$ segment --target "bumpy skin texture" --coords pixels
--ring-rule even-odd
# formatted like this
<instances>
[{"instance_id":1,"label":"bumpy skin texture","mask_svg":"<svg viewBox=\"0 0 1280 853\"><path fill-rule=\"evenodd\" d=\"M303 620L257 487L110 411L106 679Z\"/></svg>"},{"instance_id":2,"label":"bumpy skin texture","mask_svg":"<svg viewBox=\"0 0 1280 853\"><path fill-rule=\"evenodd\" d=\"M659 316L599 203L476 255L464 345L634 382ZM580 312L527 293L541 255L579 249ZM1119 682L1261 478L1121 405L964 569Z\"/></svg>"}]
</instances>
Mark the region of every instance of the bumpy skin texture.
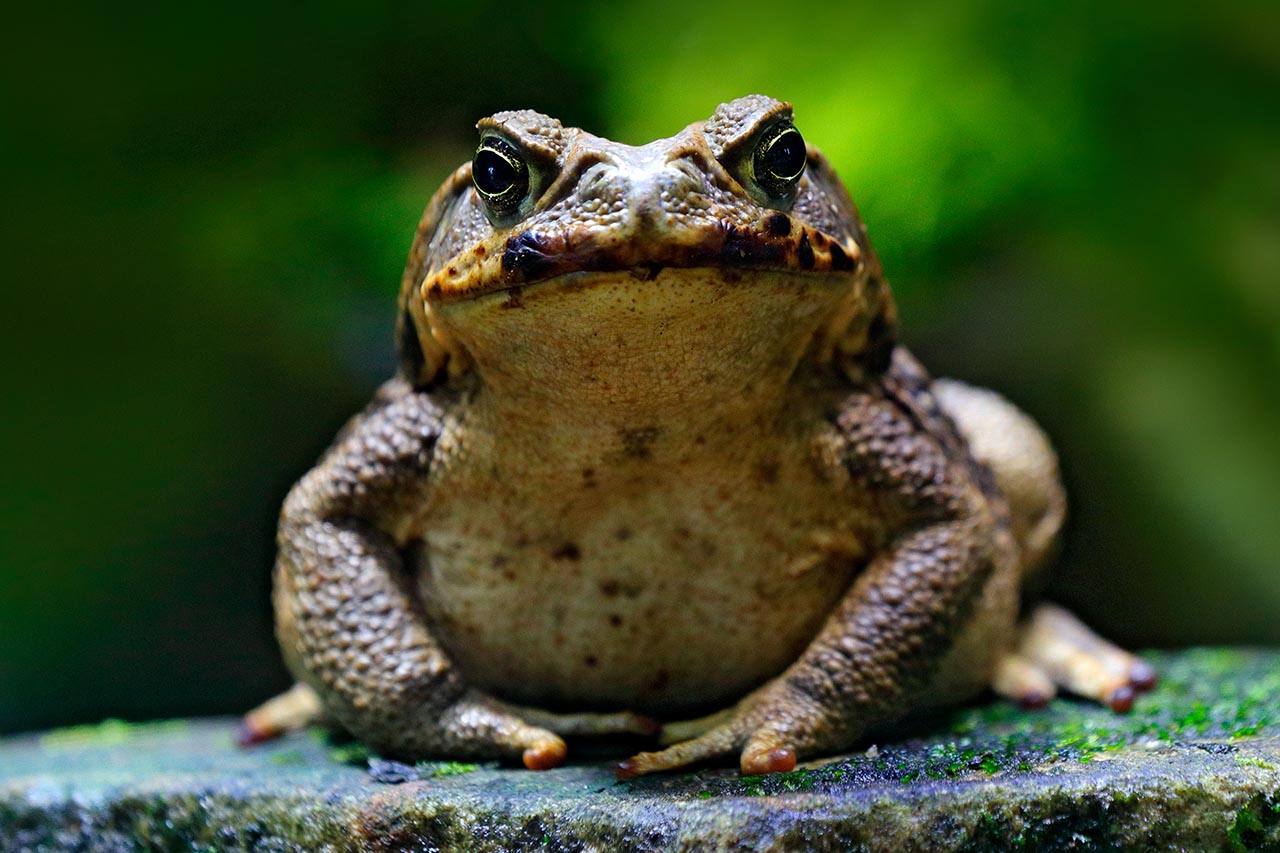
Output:
<instances>
[{"instance_id":1,"label":"bumpy skin texture","mask_svg":"<svg viewBox=\"0 0 1280 853\"><path fill-rule=\"evenodd\" d=\"M1022 642L1015 628L1021 573L1042 561L1061 524L1063 503L1052 451L1035 425L998 397L955 383L936 385L894 337L894 306L853 204L818 150L808 147L806 173L780 194L758 181L756 149L791 118L790 105L750 95L672 137L635 148L603 140L533 112L500 113L479 124L525 158L530 188L517 209L486 207L464 165L436 194L423 217L402 283L398 335L402 368L290 494L281 513L275 602L285 659L305 687L293 707L321 709L385 755L521 759L531 768L554 766L566 757L562 734L651 730L650 715L666 720L663 751L638 754L619 768L630 776L736 754L745 772L788 770L801 757L848 748L869 730L919 706L957 700L990 684L1022 700L1043 699L1060 685L1104 700L1151 675L1073 622L1048 618ZM280 725L266 706L248 721L261 732Z\"/></svg>"},{"instance_id":2,"label":"bumpy skin texture","mask_svg":"<svg viewBox=\"0 0 1280 853\"><path fill-rule=\"evenodd\" d=\"M404 383L393 381L383 388L378 399L344 431L320 465L291 491L282 511L276 597L281 638L290 663L305 670L305 680L321 693L331 714L357 732L395 733L374 737L398 753L418 755L445 754L463 757L519 756L528 751L563 752L555 736L523 723L490 699L468 690L428 631L421 604L414 593L396 546L385 531L422 496L442 416L428 395L411 393Z\"/></svg>"}]
</instances>

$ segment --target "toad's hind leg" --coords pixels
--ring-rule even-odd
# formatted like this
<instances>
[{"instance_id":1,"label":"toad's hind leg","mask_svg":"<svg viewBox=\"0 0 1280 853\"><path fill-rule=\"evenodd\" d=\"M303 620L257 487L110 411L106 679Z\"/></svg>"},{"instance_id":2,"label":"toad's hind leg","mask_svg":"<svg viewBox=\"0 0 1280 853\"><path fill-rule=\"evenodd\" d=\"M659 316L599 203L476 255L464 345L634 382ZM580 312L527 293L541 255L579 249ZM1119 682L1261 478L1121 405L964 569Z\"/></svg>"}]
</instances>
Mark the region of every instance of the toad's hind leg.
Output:
<instances>
[{"instance_id":1,"label":"toad's hind leg","mask_svg":"<svg viewBox=\"0 0 1280 853\"><path fill-rule=\"evenodd\" d=\"M1057 458L1046 436L1033 420L995 392L950 380L937 380L931 388L946 413L953 419L976 458L992 470L997 484L1009 504L1012 530L1019 545L1023 578L1034 574L1055 550L1067 503L1058 473ZM998 664L992 685L997 692L1032 708L1046 703L1061 688L1123 711L1131 706L1135 692L1151 688L1156 678L1151 666L1100 637L1063 608L1041 604L1024 621L1013 647Z\"/></svg>"},{"instance_id":2,"label":"toad's hind leg","mask_svg":"<svg viewBox=\"0 0 1280 853\"><path fill-rule=\"evenodd\" d=\"M1054 551L1065 516L1066 500L1059 476L1057 458L1046 435L1032 419L995 392L943 378L932 383L931 389L945 412L956 424L975 458L990 469L1009 506L1012 530L1019 547L1024 578L1034 573Z\"/></svg>"}]
</instances>

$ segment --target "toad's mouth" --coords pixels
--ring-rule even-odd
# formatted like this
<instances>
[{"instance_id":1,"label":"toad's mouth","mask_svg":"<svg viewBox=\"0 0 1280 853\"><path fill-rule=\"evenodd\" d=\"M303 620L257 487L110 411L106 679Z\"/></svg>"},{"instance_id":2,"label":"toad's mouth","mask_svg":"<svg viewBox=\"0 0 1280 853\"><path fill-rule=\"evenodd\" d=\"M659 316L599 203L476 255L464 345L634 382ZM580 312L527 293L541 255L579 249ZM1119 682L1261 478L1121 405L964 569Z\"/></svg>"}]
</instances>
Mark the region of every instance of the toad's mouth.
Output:
<instances>
[{"instance_id":1,"label":"toad's mouth","mask_svg":"<svg viewBox=\"0 0 1280 853\"><path fill-rule=\"evenodd\" d=\"M499 235L448 261L445 265L430 272L421 284L424 300L435 303L464 301L490 293L537 284L576 273L630 271L639 279L654 278L664 268L776 271L780 272L859 275L865 266L865 253L855 241L840 241L827 233L795 223L784 213L775 213L764 219L760 228L745 228L723 221L689 230L681 235L655 235L645 238L628 231L559 229L552 232L529 229L503 239Z\"/></svg>"}]
</instances>

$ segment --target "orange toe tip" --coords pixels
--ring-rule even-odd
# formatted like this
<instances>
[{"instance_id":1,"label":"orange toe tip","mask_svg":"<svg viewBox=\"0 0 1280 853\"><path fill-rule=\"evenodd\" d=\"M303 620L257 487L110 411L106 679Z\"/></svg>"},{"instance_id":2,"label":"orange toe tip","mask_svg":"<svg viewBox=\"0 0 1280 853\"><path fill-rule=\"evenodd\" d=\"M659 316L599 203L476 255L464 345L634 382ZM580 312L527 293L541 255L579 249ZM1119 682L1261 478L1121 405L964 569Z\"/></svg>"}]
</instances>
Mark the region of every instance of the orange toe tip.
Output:
<instances>
[{"instance_id":1,"label":"orange toe tip","mask_svg":"<svg viewBox=\"0 0 1280 853\"><path fill-rule=\"evenodd\" d=\"M557 740L543 740L524 750L522 757L525 767L530 770L545 770L560 766L565 760L567 749L563 741Z\"/></svg>"},{"instance_id":2,"label":"orange toe tip","mask_svg":"<svg viewBox=\"0 0 1280 853\"><path fill-rule=\"evenodd\" d=\"M747 774L754 775L792 771L796 768L797 760L795 751L785 747L776 747L765 752L744 756L742 764L742 771Z\"/></svg>"},{"instance_id":3,"label":"orange toe tip","mask_svg":"<svg viewBox=\"0 0 1280 853\"><path fill-rule=\"evenodd\" d=\"M1107 701L1107 703L1112 710L1118 713L1126 713L1133 709L1135 697L1135 693L1132 687L1125 685L1112 692Z\"/></svg>"}]
</instances>

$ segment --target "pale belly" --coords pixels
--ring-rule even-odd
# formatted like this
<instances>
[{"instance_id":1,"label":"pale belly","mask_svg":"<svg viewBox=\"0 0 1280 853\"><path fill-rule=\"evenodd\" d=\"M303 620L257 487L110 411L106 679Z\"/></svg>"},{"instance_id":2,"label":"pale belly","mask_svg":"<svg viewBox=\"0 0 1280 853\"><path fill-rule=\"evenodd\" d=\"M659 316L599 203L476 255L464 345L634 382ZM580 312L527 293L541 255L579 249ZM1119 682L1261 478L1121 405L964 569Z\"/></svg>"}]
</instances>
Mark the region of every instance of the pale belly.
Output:
<instances>
[{"instance_id":1,"label":"pale belly","mask_svg":"<svg viewBox=\"0 0 1280 853\"><path fill-rule=\"evenodd\" d=\"M432 628L469 682L510 700L554 708L593 709L624 708L663 715L687 714L728 704L791 664L816 634L864 561L867 524L850 498L849 483L826 472L803 447L788 458L717 460L662 466L568 468L571 474L550 482L538 472L516 467L497 477L472 477L466 464L440 484L449 497L435 502L422 518L419 585Z\"/></svg>"}]
</instances>

